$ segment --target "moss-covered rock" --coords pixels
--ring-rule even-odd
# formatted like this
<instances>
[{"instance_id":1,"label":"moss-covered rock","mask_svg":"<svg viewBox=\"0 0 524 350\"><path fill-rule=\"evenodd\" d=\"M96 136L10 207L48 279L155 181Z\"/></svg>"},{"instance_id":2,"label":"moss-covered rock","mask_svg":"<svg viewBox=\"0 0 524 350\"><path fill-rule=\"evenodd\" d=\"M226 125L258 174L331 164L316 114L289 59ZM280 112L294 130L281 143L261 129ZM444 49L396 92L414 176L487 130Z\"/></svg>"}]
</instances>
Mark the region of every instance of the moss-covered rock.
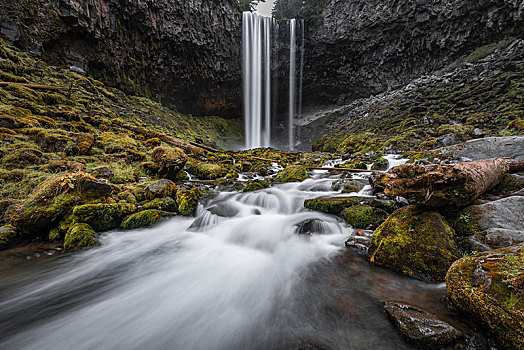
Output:
<instances>
[{"instance_id":1,"label":"moss-covered rock","mask_svg":"<svg viewBox=\"0 0 524 350\"><path fill-rule=\"evenodd\" d=\"M364 187L364 183L358 181L341 179L333 182L331 188L334 191L340 191L340 189L342 193L347 193L358 192Z\"/></svg>"},{"instance_id":2,"label":"moss-covered rock","mask_svg":"<svg viewBox=\"0 0 524 350\"><path fill-rule=\"evenodd\" d=\"M347 208L342 211L341 215L345 220L350 225L355 228L365 228L371 225L377 225L388 217L388 213L381 209L366 205L357 205Z\"/></svg>"},{"instance_id":3,"label":"moss-covered rock","mask_svg":"<svg viewBox=\"0 0 524 350\"><path fill-rule=\"evenodd\" d=\"M120 226L122 229L126 230L142 228L150 227L157 223L161 221L163 214L161 211L153 209L148 209L128 216L124 219Z\"/></svg>"},{"instance_id":4,"label":"moss-covered rock","mask_svg":"<svg viewBox=\"0 0 524 350\"><path fill-rule=\"evenodd\" d=\"M243 188L243 192L250 192L259 190L270 187L269 186L269 184L267 181L261 180L252 180L254 181L249 181L246 187Z\"/></svg>"},{"instance_id":5,"label":"moss-covered rock","mask_svg":"<svg viewBox=\"0 0 524 350\"><path fill-rule=\"evenodd\" d=\"M177 191L176 196L176 200L178 207L178 212L183 215L190 216L194 215L198 205L198 200L200 196L198 189L194 188L190 189L186 189L182 188Z\"/></svg>"},{"instance_id":6,"label":"moss-covered rock","mask_svg":"<svg viewBox=\"0 0 524 350\"><path fill-rule=\"evenodd\" d=\"M460 257L454 242L454 231L437 211L423 212L413 205L396 210L373 234L369 251L371 261L376 264L414 277L428 279L434 281L444 281L447 270L453 262Z\"/></svg>"},{"instance_id":7,"label":"moss-covered rock","mask_svg":"<svg viewBox=\"0 0 524 350\"><path fill-rule=\"evenodd\" d=\"M446 278L447 292L452 302L460 309L474 316L484 322L499 338L507 348L522 349L524 342L524 243L518 245L489 251L461 259L455 262L448 271Z\"/></svg>"},{"instance_id":8,"label":"moss-covered rock","mask_svg":"<svg viewBox=\"0 0 524 350\"><path fill-rule=\"evenodd\" d=\"M176 202L173 198L169 197L164 197L166 198L157 198L149 202L145 203L142 207L142 209L146 210L150 209L154 209L166 212L172 212L172 213L176 212L178 208Z\"/></svg>"},{"instance_id":9,"label":"moss-covered rock","mask_svg":"<svg viewBox=\"0 0 524 350\"><path fill-rule=\"evenodd\" d=\"M8 248L18 243L22 240L22 236L20 232L14 227L9 225L10 226L1 226L0 229L0 250Z\"/></svg>"},{"instance_id":10,"label":"moss-covered rock","mask_svg":"<svg viewBox=\"0 0 524 350\"><path fill-rule=\"evenodd\" d=\"M74 250L90 248L99 245L99 243L96 238L96 233L91 226L85 223L75 223L69 230L65 237L64 246L64 250Z\"/></svg>"},{"instance_id":11,"label":"moss-covered rock","mask_svg":"<svg viewBox=\"0 0 524 350\"><path fill-rule=\"evenodd\" d=\"M23 168L30 165L37 165L42 163L43 158L43 154L40 150L33 148L20 148L11 153L8 154L3 157L2 162L7 168Z\"/></svg>"},{"instance_id":12,"label":"moss-covered rock","mask_svg":"<svg viewBox=\"0 0 524 350\"><path fill-rule=\"evenodd\" d=\"M154 160L158 167L158 173L163 176L176 182L176 177L178 173L183 169L188 159L187 155L180 149L178 148L160 146L155 148L152 152L152 156Z\"/></svg>"},{"instance_id":13,"label":"moss-covered rock","mask_svg":"<svg viewBox=\"0 0 524 350\"><path fill-rule=\"evenodd\" d=\"M317 211L336 215L341 213L344 208L350 207L359 204L359 197L320 197L322 198L311 199L304 201L304 207L308 209Z\"/></svg>"},{"instance_id":14,"label":"moss-covered rock","mask_svg":"<svg viewBox=\"0 0 524 350\"><path fill-rule=\"evenodd\" d=\"M89 224L92 228L98 232L114 229L119 227L124 217L136 211L135 205L131 204L122 204L89 204L75 207L73 210L73 216L75 217L75 221Z\"/></svg>"},{"instance_id":15,"label":"moss-covered rock","mask_svg":"<svg viewBox=\"0 0 524 350\"><path fill-rule=\"evenodd\" d=\"M166 179L162 179L148 185L145 189L145 197L151 200L155 198L163 198L172 196L176 192L177 186L173 181Z\"/></svg>"},{"instance_id":16,"label":"moss-covered rock","mask_svg":"<svg viewBox=\"0 0 524 350\"><path fill-rule=\"evenodd\" d=\"M389 162L387 159L380 157L376 159L371 168L371 170L378 170L382 171L387 170L389 166Z\"/></svg>"},{"instance_id":17,"label":"moss-covered rock","mask_svg":"<svg viewBox=\"0 0 524 350\"><path fill-rule=\"evenodd\" d=\"M186 165L186 168L189 173L203 180L214 180L220 178L227 174L227 169L220 165L220 164L195 160L189 160Z\"/></svg>"},{"instance_id":18,"label":"moss-covered rock","mask_svg":"<svg viewBox=\"0 0 524 350\"><path fill-rule=\"evenodd\" d=\"M286 167L286 168L282 170L275 176L275 180L281 182L300 182L306 180L309 176L306 168L302 166L291 165Z\"/></svg>"}]
</instances>

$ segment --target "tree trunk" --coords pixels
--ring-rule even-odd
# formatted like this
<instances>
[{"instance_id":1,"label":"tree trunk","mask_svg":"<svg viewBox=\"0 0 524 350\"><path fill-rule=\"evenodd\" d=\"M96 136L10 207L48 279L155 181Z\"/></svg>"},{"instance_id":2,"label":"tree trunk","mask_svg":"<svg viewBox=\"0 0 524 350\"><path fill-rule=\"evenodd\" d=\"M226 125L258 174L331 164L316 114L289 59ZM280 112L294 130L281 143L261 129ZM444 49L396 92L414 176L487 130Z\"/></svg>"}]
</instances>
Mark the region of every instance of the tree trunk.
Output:
<instances>
[{"instance_id":1,"label":"tree trunk","mask_svg":"<svg viewBox=\"0 0 524 350\"><path fill-rule=\"evenodd\" d=\"M493 186L497 184L505 173L509 171L518 171L524 167L524 162L501 158L495 158L486 160L446 165L404 165L393 168L390 173L380 174L374 182L378 188L382 187L387 195L404 197L412 203L422 204L429 207L455 206L460 207L468 205Z\"/></svg>"}]
</instances>

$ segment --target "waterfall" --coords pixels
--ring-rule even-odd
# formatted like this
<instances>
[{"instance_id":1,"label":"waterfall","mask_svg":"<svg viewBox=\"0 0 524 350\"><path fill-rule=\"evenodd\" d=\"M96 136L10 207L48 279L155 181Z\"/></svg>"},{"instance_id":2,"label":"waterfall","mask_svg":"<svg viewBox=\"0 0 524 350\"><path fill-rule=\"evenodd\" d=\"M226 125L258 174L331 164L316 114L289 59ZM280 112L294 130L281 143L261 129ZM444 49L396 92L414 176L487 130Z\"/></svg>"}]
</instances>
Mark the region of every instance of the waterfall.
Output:
<instances>
[{"instance_id":1,"label":"waterfall","mask_svg":"<svg viewBox=\"0 0 524 350\"><path fill-rule=\"evenodd\" d=\"M296 89L295 85L296 67L296 20L293 18L290 22L290 59L289 82L289 123L288 127L289 137L289 149L294 151L294 127L293 123L295 114L295 97Z\"/></svg>"},{"instance_id":2,"label":"waterfall","mask_svg":"<svg viewBox=\"0 0 524 350\"><path fill-rule=\"evenodd\" d=\"M272 20L268 17L259 16L255 13L243 12L243 67L244 77L243 84L245 127L246 148L266 147L270 145L271 133L271 80L270 76L271 52L271 28Z\"/></svg>"},{"instance_id":3,"label":"waterfall","mask_svg":"<svg viewBox=\"0 0 524 350\"><path fill-rule=\"evenodd\" d=\"M302 100L303 78L304 61L305 39L305 23L303 18L301 21L301 37L300 58L300 72L299 87L298 108L298 115L300 119L300 117L302 113Z\"/></svg>"}]
</instances>

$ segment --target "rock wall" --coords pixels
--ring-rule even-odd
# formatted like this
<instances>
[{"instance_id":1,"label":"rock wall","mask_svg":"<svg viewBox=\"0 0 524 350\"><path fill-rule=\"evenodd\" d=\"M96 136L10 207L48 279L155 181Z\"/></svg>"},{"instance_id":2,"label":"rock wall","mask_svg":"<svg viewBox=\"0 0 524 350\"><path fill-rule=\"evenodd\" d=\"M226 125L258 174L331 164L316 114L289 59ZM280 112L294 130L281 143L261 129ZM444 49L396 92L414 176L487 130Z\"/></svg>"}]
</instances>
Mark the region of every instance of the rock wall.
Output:
<instances>
[{"instance_id":1,"label":"rock wall","mask_svg":"<svg viewBox=\"0 0 524 350\"><path fill-rule=\"evenodd\" d=\"M239 116L241 108L241 44L241 18L237 0L40 0L0 0L0 32L2 37L16 46L31 51L52 64L60 64L78 67L109 84L122 88L128 92L144 94L175 105L182 112L203 115Z\"/></svg>"},{"instance_id":2,"label":"rock wall","mask_svg":"<svg viewBox=\"0 0 524 350\"><path fill-rule=\"evenodd\" d=\"M308 35L307 33L304 101L319 103L348 102L352 100L393 89L445 65L487 43L495 42L506 36L521 36L524 31L524 1L519 0L339 0L331 0L321 16L308 19Z\"/></svg>"}]
</instances>

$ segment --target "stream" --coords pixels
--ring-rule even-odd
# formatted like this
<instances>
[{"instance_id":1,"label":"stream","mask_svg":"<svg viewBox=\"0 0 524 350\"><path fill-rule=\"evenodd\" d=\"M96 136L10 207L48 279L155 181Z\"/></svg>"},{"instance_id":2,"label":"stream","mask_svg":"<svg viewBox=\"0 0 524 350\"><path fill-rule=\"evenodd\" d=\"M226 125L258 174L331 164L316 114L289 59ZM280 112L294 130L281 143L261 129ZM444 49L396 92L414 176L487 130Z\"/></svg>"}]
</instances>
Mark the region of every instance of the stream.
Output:
<instances>
[{"instance_id":1,"label":"stream","mask_svg":"<svg viewBox=\"0 0 524 350\"><path fill-rule=\"evenodd\" d=\"M7 349L344 349L411 349L386 318L381 301L388 299L409 301L436 312L444 318L448 316L442 302L446 287L414 280L374 266L343 245L354 230L337 217L303 209L304 199L340 194L331 190L331 183L339 176L316 170L312 178L300 183L279 184L267 189L251 193L217 192L199 206L196 218L174 217L152 228L125 232L114 231L101 235L101 246L84 252L47 257L37 264L21 260L8 269L0 270L0 349ZM316 218L312 235L297 234L302 223Z\"/></svg>"}]
</instances>

